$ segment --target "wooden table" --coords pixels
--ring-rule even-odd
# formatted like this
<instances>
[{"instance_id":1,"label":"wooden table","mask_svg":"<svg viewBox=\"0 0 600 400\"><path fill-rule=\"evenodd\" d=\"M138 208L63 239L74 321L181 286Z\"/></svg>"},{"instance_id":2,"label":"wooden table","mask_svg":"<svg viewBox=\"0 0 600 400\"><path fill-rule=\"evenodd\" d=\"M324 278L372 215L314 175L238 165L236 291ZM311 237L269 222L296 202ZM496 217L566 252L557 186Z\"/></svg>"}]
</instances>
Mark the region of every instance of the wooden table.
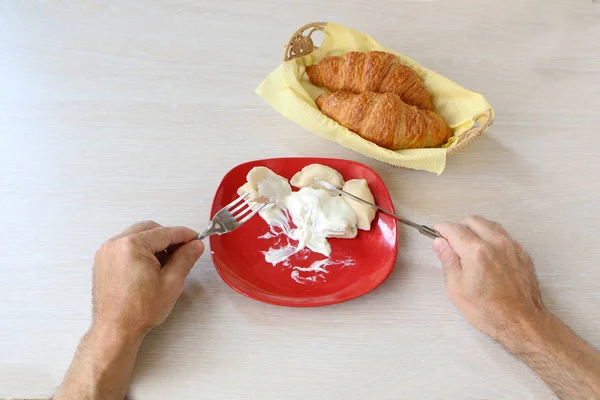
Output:
<instances>
[{"instance_id":1,"label":"wooden table","mask_svg":"<svg viewBox=\"0 0 600 400\"><path fill-rule=\"evenodd\" d=\"M426 223L458 219L475 212L502 222L534 255L546 305L595 346L600 346L600 277L598 235L600 204L600 46L600 7L590 0L418 1L195 1L122 1L112 6L90 0L0 5L0 243L0 397L49 397L59 384L79 340L89 325L92 257L100 243L136 220L153 219L163 224L181 224L203 228L217 183L231 167L252 159L282 156L317 156L353 159L372 167L384 178L402 214ZM260 304L236 293L220 280L206 254L189 276L185 292L168 321L147 338L139 355L130 392L135 399L441 399L554 398L548 389L522 364L464 322L444 294L442 275L428 240L401 227L399 260L389 280L373 293L345 304L315 309L292 309ZM331 20L369 33L372 37L473 90L484 94L498 114L493 128L467 150L450 158L443 175L393 168L323 140L280 116L253 93L256 86L280 61L284 44L295 29L313 20Z\"/></svg>"}]
</instances>

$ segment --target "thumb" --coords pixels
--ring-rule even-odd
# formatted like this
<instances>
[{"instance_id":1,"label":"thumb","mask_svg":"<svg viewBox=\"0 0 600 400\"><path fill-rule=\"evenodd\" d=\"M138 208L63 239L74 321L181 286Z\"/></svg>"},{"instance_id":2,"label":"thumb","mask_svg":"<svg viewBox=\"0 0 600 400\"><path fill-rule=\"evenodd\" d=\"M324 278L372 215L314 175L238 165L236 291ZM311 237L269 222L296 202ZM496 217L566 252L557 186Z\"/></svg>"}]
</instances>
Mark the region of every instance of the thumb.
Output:
<instances>
[{"instance_id":1,"label":"thumb","mask_svg":"<svg viewBox=\"0 0 600 400\"><path fill-rule=\"evenodd\" d=\"M183 282L196 262L204 252L204 244L198 240L193 240L179 247L169 258L167 262L161 270L164 275L176 280Z\"/></svg>"},{"instance_id":2,"label":"thumb","mask_svg":"<svg viewBox=\"0 0 600 400\"><path fill-rule=\"evenodd\" d=\"M446 281L452 280L456 280L458 276L462 270L461 259L452 248L446 239L440 238L436 238L433 244L433 247L442 265Z\"/></svg>"}]
</instances>

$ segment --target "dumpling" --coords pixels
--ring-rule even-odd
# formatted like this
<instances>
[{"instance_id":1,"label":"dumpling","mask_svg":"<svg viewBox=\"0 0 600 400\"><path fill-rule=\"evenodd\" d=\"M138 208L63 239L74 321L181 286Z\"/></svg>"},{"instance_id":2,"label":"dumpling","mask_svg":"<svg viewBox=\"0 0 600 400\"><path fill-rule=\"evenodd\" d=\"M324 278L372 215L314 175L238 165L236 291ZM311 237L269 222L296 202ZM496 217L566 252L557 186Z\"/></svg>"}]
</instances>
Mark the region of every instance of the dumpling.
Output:
<instances>
[{"instance_id":1,"label":"dumpling","mask_svg":"<svg viewBox=\"0 0 600 400\"><path fill-rule=\"evenodd\" d=\"M257 190L253 188L251 184L247 181L245 184L238 188L237 193L240 196L242 196L249 192L250 194L247 199L250 201L254 201L257 199L258 195Z\"/></svg>"},{"instance_id":2,"label":"dumpling","mask_svg":"<svg viewBox=\"0 0 600 400\"><path fill-rule=\"evenodd\" d=\"M355 212L357 216L357 228L363 230L371 230L371 223L375 217L376 213L376 209L344 196L344 199ZM342 190L347 192L372 203L375 203L374 198L365 179L354 179L345 183Z\"/></svg>"},{"instance_id":3,"label":"dumpling","mask_svg":"<svg viewBox=\"0 0 600 400\"><path fill-rule=\"evenodd\" d=\"M241 196L249 192L248 200L253 201L267 203L274 203L282 200L291 194L292 190L290 185L285 178L276 174L266 167L259 166L252 169L247 175L247 183L240 187L236 193Z\"/></svg>"},{"instance_id":4,"label":"dumpling","mask_svg":"<svg viewBox=\"0 0 600 400\"><path fill-rule=\"evenodd\" d=\"M344 180L341 174L333 168L319 164L312 164L305 167L299 172L294 175L290 181L293 186L299 188L310 187L316 189L325 189L313 180L315 177L320 180L327 182L335 186L336 188L341 189L344 184Z\"/></svg>"}]
</instances>

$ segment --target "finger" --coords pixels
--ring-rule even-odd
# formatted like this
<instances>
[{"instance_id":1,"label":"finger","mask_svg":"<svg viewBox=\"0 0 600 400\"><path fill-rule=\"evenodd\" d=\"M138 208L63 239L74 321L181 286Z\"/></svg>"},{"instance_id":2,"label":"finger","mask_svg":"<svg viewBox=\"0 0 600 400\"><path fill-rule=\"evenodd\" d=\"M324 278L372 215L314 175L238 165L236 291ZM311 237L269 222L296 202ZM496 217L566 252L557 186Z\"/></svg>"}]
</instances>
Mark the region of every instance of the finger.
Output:
<instances>
[{"instance_id":1,"label":"finger","mask_svg":"<svg viewBox=\"0 0 600 400\"><path fill-rule=\"evenodd\" d=\"M138 243L154 254L164 250L171 245L189 242L197 237L198 233L186 227L159 227L142 232L135 235L135 238Z\"/></svg>"},{"instance_id":2,"label":"finger","mask_svg":"<svg viewBox=\"0 0 600 400\"><path fill-rule=\"evenodd\" d=\"M442 223L436 225L434 228L447 240L454 251L461 258L466 256L470 253L473 246L478 245L482 240L466 226L461 224L451 223Z\"/></svg>"},{"instance_id":3,"label":"finger","mask_svg":"<svg viewBox=\"0 0 600 400\"><path fill-rule=\"evenodd\" d=\"M176 250L167 261L162 270L162 274L167 277L168 280L174 281L183 282L193 267L204 251L204 244L198 240L194 240L183 245Z\"/></svg>"},{"instance_id":4,"label":"finger","mask_svg":"<svg viewBox=\"0 0 600 400\"><path fill-rule=\"evenodd\" d=\"M433 243L433 247L442 265L446 282L453 281L458 281L462 272L462 267L461 260L457 253L452 248L447 240L442 238L437 238Z\"/></svg>"},{"instance_id":5,"label":"finger","mask_svg":"<svg viewBox=\"0 0 600 400\"><path fill-rule=\"evenodd\" d=\"M504 236L505 238L509 238L508 232L499 224L476 215L468 218L461 222L465 225L473 232L483 240L486 241L492 241L496 239L500 236Z\"/></svg>"},{"instance_id":6,"label":"finger","mask_svg":"<svg viewBox=\"0 0 600 400\"><path fill-rule=\"evenodd\" d=\"M149 220L144 221L138 222L127 228L121 233L114 237L114 239L118 239L129 235L139 233L148 230L156 228L162 226L156 222Z\"/></svg>"}]
</instances>

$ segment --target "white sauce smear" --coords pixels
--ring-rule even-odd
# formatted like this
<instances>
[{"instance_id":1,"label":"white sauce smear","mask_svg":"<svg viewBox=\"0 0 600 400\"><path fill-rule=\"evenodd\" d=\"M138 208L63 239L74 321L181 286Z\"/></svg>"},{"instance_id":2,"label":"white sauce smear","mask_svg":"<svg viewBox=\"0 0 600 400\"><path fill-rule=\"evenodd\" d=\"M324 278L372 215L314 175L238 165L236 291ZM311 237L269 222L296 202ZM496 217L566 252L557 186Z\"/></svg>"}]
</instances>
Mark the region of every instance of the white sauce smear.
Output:
<instances>
[{"instance_id":1,"label":"white sauce smear","mask_svg":"<svg viewBox=\"0 0 600 400\"><path fill-rule=\"evenodd\" d=\"M264 207L258 214L268 223L271 230L259 238L268 239L283 235L289 239L287 244L279 243L263 252L266 261L274 266L281 263L292 268L291 278L299 283L314 282L325 280L325 275L329 272L326 267L332 265L350 266L354 264L353 260L334 261L330 259L331 247L327 238L354 238L357 234L357 215L342 197L327 190L305 187L296 192L292 192L290 185L286 179L265 168L261 171L261 179L253 183L253 198L268 199L273 203ZM310 253L305 254L306 248L329 258L316 261L307 267L293 265L288 258L297 254L305 260Z\"/></svg>"},{"instance_id":2,"label":"white sauce smear","mask_svg":"<svg viewBox=\"0 0 600 400\"><path fill-rule=\"evenodd\" d=\"M291 239L297 241L296 252L307 247L311 250L329 257L331 253L331 247L326 238L354 238L357 234L356 224L357 220L356 214L340 195L333 195L327 190L306 187L286 197L280 202L274 205L265 207L260 213L261 217L272 227L277 228ZM273 256L268 256L272 260L279 260L276 262L266 260L274 265L284 260ZM291 228L289 222L290 218L296 228ZM266 254L270 254L272 248Z\"/></svg>"}]
</instances>

